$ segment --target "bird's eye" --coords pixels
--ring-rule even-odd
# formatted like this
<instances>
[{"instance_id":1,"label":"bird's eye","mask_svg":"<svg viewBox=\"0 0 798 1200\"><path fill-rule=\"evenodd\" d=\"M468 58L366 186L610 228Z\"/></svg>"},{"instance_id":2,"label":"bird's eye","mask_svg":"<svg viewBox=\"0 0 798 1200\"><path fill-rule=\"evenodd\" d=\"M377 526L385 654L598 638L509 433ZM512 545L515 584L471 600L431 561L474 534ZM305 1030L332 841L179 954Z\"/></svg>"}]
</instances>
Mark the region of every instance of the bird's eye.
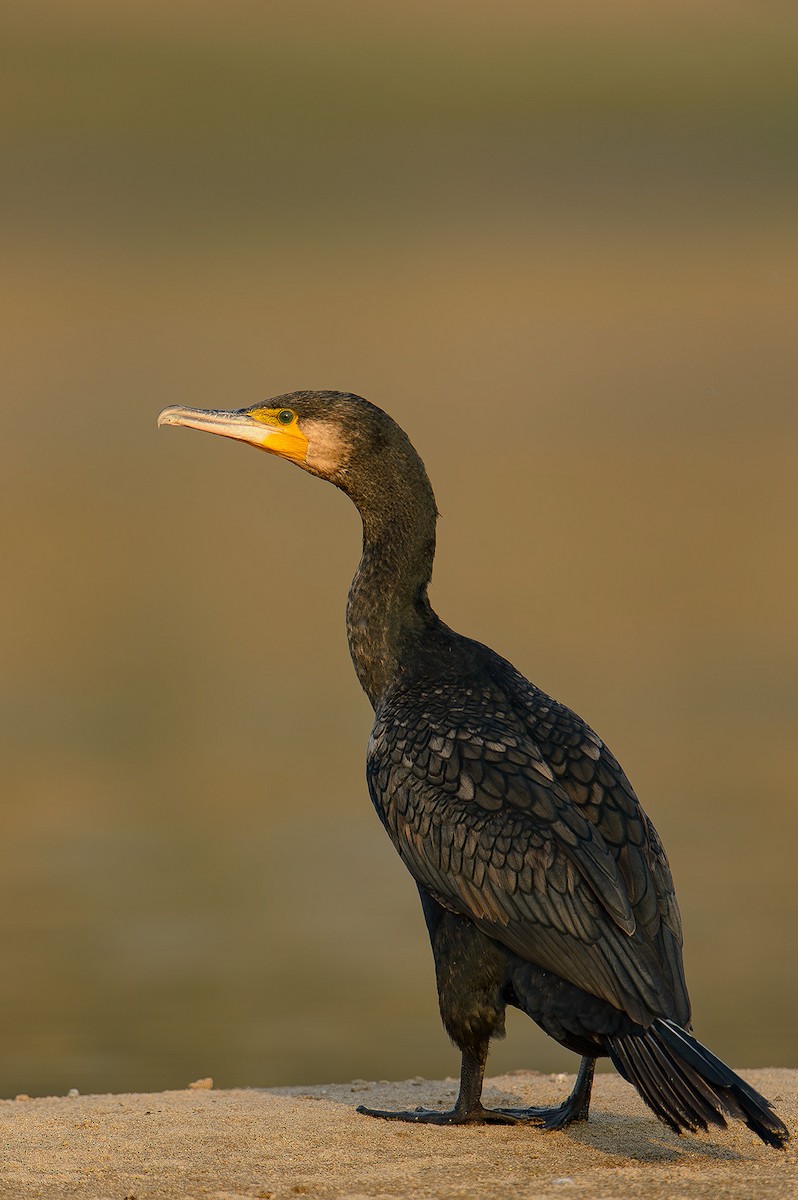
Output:
<instances>
[{"instance_id":1,"label":"bird's eye","mask_svg":"<svg viewBox=\"0 0 798 1200\"><path fill-rule=\"evenodd\" d=\"M285 409L278 411L277 417L277 421L282 424L286 425L290 423L294 420L295 415L293 411Z\"/></svg>"}]
</instances>

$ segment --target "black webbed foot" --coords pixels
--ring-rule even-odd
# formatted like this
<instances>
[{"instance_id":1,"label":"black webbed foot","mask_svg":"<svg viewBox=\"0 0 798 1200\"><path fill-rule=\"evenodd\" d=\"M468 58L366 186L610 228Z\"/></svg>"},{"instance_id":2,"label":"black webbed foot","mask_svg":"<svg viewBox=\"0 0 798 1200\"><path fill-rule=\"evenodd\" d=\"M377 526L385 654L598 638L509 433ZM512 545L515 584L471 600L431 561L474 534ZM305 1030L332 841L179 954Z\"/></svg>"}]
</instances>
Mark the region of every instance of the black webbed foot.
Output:
<instances>
[{"instance_id":1,"label":"black webbed foot","mask_svg":"<svg viewBox=\"0 0 798 1200\"><path fill-rule=\"evenodd\" d=\"M467 1111L455 1109L441 1111L427 1109L420 1107L413 1110L400 1111L371 1109L364 1106L358 1106L357 1113L388 1120L396 1120L415 1123L426 1123L440 1125L495 1124L513 1125L522 1124L534 1124L538 1125L542 1123L536 1116L526 1116L527 1111L534 1114L535 1110L517 1110L487 1109L480 1105Z\"/></svg>"},{"instance_id":2,"label":"black webbed foot","mask_svg":"<svg viewBox=\"0 0 798 1200\"><path fill-rule=\"evenodd\" d=\"M515 1123L535 1125L547 1132L562 1129L573 1123L588 1120L588 1113L586 1108L581 1108L566 1101L563 1105L552 1107L532 1107L524 1109L511 1108L494 1110Z\"/></svg>"},{"instance_id":3,"label":"black webbed foot","mask_svg":"<svg viewBox=\"0 0 798 1200\"><path fill-rule=\"evenodd\" d=\"M573 1123L588 1121L595 1060L586 1056L582 1060L573 1091L560 1106L519 1109L500 1109L499 1111L509 1116L518 1118L519 1122L537 1125L546 1131L554 1131L562 1129Z\"/></svg>"},{"instance_id":4,"label":"black webbed foot","mask_svg":"<svg viewBox=\"0 0 798 1200\"><path fill-rule=\"evenodd\" d=\"M358 1113L388 1120L445 1125L492 1124L536 1126L543 1131L553 1131L562 1129L573 1123L588 1121L595 1060L589 1056L582 1059L573 1091L561 1105L552 1107L507 1108L486 1109L480 1101L484 1056L477 1060L475 1069L472 1057L464 1053L460 1093L454 1109L442 1111L422 1108L400 1111L371 1109L364 1106L357 1107Z\"/></svg>"}]
</instances>

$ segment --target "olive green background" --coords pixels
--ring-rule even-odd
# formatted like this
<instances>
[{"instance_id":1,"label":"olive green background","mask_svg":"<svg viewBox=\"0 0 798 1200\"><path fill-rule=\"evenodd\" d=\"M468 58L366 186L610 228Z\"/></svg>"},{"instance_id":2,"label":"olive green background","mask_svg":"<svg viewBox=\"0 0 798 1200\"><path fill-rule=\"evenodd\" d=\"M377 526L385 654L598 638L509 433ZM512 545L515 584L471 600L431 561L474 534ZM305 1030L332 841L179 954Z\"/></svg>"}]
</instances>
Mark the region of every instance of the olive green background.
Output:
<instances>
[{"instance_id":1,"label":"olive green background","mask_svg":"<svg viewBox=\"0 0 798 1200\"><path fill-rule=\"evenodd\" d=\"M795 920L798 628L796 544L798 159L795 7L789 4L374 2L139 1L135 4L6 0L0 20L0 330L2 577L0 592L0 1093L169 1088L209 1074L222 1086L451 1074L458 1062L439 1024L429 950L415 891L370 808L362 770L371 715L348 662L342 608L359 549L358 517L343 496L284 463L223 440L154 427L161 406L240 407L297 387L353 389L392 412L425 458L443 515L432 601L450 625L488 642L589 720L620 757L668 846L685 918L687 967L698 1034L735 1066L797 1065ZM572 1070L575 1060L518 1016L490 1064Z\"/></svg>"}]
</instances>

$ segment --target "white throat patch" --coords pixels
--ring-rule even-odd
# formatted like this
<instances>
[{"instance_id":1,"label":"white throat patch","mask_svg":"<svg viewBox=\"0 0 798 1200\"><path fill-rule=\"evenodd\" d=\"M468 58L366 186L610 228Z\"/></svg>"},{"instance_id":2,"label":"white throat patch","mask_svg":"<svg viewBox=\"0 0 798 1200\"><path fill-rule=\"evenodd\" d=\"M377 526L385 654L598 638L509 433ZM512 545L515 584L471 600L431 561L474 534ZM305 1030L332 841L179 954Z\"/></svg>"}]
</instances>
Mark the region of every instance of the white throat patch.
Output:
<instances>
[{"instance_id":1,"label":"white throat patch","mask_svg":"<svg viewBox=\"0 0 798 1200\"><path fill-rule=\"evenodd\" d=\"M308 441L308 445L305 464L311 471L325 478L329 478L345 467L349 457L349 446L342 437L339 429L331 423L326 421L309 419L301 421L301 428Z\"/></svg>"}]
</instances>

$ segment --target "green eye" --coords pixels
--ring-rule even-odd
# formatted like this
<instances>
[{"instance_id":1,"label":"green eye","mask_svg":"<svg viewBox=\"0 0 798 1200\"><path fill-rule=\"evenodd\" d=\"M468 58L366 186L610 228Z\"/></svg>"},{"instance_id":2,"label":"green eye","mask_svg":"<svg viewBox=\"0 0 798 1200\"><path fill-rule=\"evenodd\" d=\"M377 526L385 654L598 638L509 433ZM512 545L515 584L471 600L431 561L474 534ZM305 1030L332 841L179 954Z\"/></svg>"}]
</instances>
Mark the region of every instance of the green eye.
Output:
<instances>
[{"instance_id":1,"label":"green eye","mask_svg":"<svg viewBox=\"0 0 798 1200\"><path fill-rule=\"evenodd\" d=\"M282 424L286 425L290 423L294 420L295 415L293 411L285 409L278 411L277 417L277 421Z\"/></svg>"}]
</instances>

